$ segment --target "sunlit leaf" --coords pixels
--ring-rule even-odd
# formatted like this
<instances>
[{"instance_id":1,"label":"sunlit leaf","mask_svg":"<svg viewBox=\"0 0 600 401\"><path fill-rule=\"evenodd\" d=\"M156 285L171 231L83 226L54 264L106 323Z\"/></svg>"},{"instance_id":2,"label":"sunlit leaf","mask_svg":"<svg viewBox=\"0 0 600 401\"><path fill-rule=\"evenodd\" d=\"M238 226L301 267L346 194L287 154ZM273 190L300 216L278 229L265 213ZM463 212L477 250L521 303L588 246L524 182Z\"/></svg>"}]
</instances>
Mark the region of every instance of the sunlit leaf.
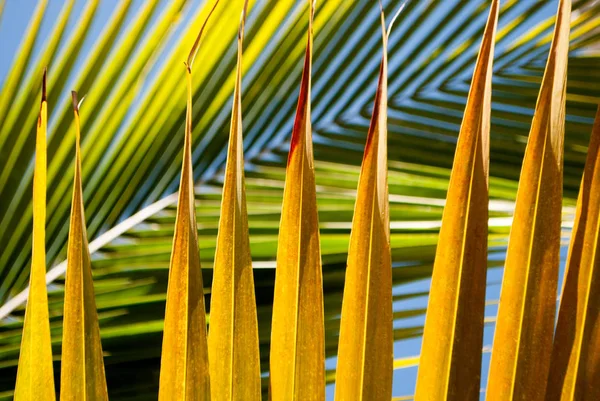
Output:
<instances>
[{"instance_id":1,"label":"sunlit leaf","mask_svg":"<svg viewBox=\"0 0 600 401\"><path fill-rule=\"evenodd\" d=\"M45 70L42 82L42 100L37 125L35 167L33 200L34 212L32 261L30 279L30 293L26 308L20 351L15 390L15 400L54 400L55 396L50 329L49 322L48 301L45 277L46 269L45 236L46 208L46 144L47 122L46 77Z\"/></svg>"},{"instance_id":2,"label":"sunlit leaf","mask_svg":"<svg viewBox=\"0 0 600 401\"><path fill-rule=\"evenodd\" d=\"M160 371L159 400L210 400L209 366L203 286L198 243L191 153L192 129L192 66L203 32L212 13L218 4L217 0L206 18L188 58L186 65L187 91L187 106L182 168L174 236L170 264Z\"/></svg>"},{"instance_id":3,"label":"sunlit leaf","mask_svg":"<svg viewBox=\"0 0 600 401\"><path fill-rule=\"evenodd\" d=\"M342 308L335 400L389 400L392 395L393 349L392 281L387 159L387 46L388 36L385 29L385 19L382 9L381 22L383 46L378 83L359 180L349 247Z\"/></svg>"},{"instance_id":4,"label":"sunlit leaf","mask_svg":"<svg viewBox=\"0 0 600 401\"><path fill-rule=\"evenodd\" d=\"M553 401L579 401L600 399L600 372L598 366L600 351L600 326L597 321L600 310L600 255L598 255L600 231L600 108L599 106L591 136L585 168L577 205L577 209L566 270L552 354L546 400Z\"/></svg>"},{"instance_id":5,"label":"sunlit leaf","mask_svg":"<svg viewBox=\"0 0 600 401\"><path fill-rule=\"evenodd\" d=\"M90 22L90 2L76 2L48 76L49 114L46 242L51 326L56 360L62 336L63 292L74 148L69 128L73 121L65 85L75 86L88 95L82 108L82 164L86 218L110 400L156 399L169 262L173 240L184 134L186 95L184 62L208 10L194 1L133 1L100 3ZM388 152L391 234L395 312L403 310L405 303L396 300L411 281L420 287L416 308L424 310L427 292L423 280L431 274L446 192L470 81L491 0L408 2L390 39ZM374 0L323 0L315 16L311 104L325 308L325 350L328 372L333 369L338 346L340 315L349 237L358 180L380 61L380 22ZM251 1L244 45L244 163L260 337L263 395L267 388L272 294L278 231L290 135L305 48L306 3L295 0ZM557 2L502 1L496 44L490 174L490 268L502 266L524 148L550 44ZM0 123L9 136L0 148L0 164L9 174L0 202L0 400L12 400L31 262L32 188L35 127L39 105L39 75L63 17L60 4L50 2L23 78L6 112L17 117L14 124ZM242 0L220 2L213 18L219 22L207 31L193 71L192 163L195 177L199 243L204 277L211 277L219 222L236 61L235 43ZM600 2L584 0L573 3L565 145L564 222L569 227L584 164L593 114L600 99L597 43ZM17 0L7 2L0 28L8 44L3 61L16 60L29 17ZM410 327L395 313L394 335L398 352L416 353L425 312ZM394 374L399 382L411 381L417 369ZM400 1L385 1L386 14L396 10ZM400 386L394 396L406 395L411 389ZM15 161L10 169L3 164L6 156Z\"/></svg>"},{"instance_id":6,"label":"sunlit leaf","mask_svg":"<svg viewBox=\"0 0 600 401\"><path fill-rule=\"evenodd\" d=\"M323 400L325 395L324 336L324 312L321 261L313 153L311 114L311 83L314 3L310 0L308 36L300 91L288 158L277 254L277 262L271 338L270 367L270 393L272 401L305 400Z\"/></svg>"},{"instance_id":7,"label":"sunlit leaf","mask_svg":"<svg viewBox=\"0 0 600 401\"><path fill-rule=\"evenodd\" d=\"M66 274L62 346L60 399L65 401L90 400L108 400L103 357L93 283L90 256L88 245L82 188L81 172L80 129L79 109L77 93L72 93L75 121L76 145L74 181L67 257L68 263Z\"/></svg>"},{"instance_id":8,"label":"sunlit leaf","mask_svg":"<svg viewBox=\"0 0 600 401\"><path fill-rule=\"evenodd\" d=\"M415 400L479 400L487 264L488 216L489 144L494 43L499 9L499 0L493 0L475 69L459 136L442 222L434 266L415 394Z\"/></svg>"},{"instance_id":9,"label":"sunlit leaf","mask_svg":"<svg viewBox=\"0 0 600 401\"><path fill-rule=\"evenodd\" d=\"M253 274L249 240L243 156L241 86L242 80L242 60L244 28L247 8L247 0L244 7L238 35L238 52L236 81L233 100L228 156L226 167L216 249L211 297L210 327L208 345L212 399L227 401L236 400L261 401L261 385L258 328Z\"/></svg>"},{"instance_id":10,"label":"sunlit leaf","mask_svg":"<svg viewBox=\"0 0 600 401\"><path fill-rule=\"evenodd\" d=\"M18 87L26 71L26 67L29 63L40 27L48 4L48 0L39 0L38 4L32 15L32 18L26 31L26 35L19 47L20 51L12 64L12 68L3 82L2 88L0 91L0 125L4 125L4 121L9 110L9 107L14 97ZM2 9L5 7L2 4Z\"/></svg>"},{"instance_id":11,"label":"sunlit leaf","mask_svg":"<svg viewBox=\"0 0 600 401\"><path fill-rule=\"evenodd\" d=\"M524 159L519 186L513 223L508 246L495 335L492 353L487 392L487 400L544 400L553 337L558 277L563 176L563 148L565 117L566 83L571 7L571 0L560 0L554 34L533 120Z\"/></svg>"},{"instance_id":12,"label":"sunlit leaf","mask_svg":"<svg viewBox=\"0 0 600 401\"><path fill-rule=\"evenodd\" d=\"M3 195L0 199L0 204L7 203L0 225L10 226L18 222L17 226L11 231L9 244L19 241L19 237L23 235L26 225L23 218L14 219L19 213L20 207L26 206L23 212L26 217L29 212L29 205L30 199L25 198L25 205L11 200L14 194L22 195L27 186L23 179L23 174L28 175L27 162L21 153L25 144L24 139L27 135L30 118L26 118L23 122L20 130L5 131L10 125L0 127L0 135L17 134L16 140L7 156L3 169L0 173L0 190ZM89 0L78 19L75 29L49 74L48 79L48 98L49 104L55 105L59 104L60 95L67 82L69 72L73 66L82 47L84 41L90 30L89 28L98 8L98 0ZM72 142L64 140L65 147L71 152L70 157L63 160L62 168L58 176L63 178L62 182L65 187L65 192L60 196L65 205L61 223L64 229L64 241L68 235L68 227L69 205L72 181L72 176L64 174L71 164L72 152ZM54 154L53 137L54 130L50 130L49 135L48 150L53 157L49 158L48 169L48 209L54 211L50 215L47 223L49 232L54 237L55 233L52 229L55 209L52 199L55 195L52 181L57 175L52 165L57 162ZM15 285L15 276L18 272L12 270L0 284L0 296L3 296L10 285ZM9 182L6 170L16 172L19 177L19 185L4 185ZM72 124L71 101L64 106L64 118ZM10 251L0 254L0 265L12 255ZM66 126L61 132L61 139L65 138ZM48 250L48 256L51 258L52 246ZM22 253L17 247L12 250ZM126 0L122 4L128 4L131 0ZM4 233L0 231L0 240ZM19 279L25 279L21 273ZM119 5L118 10L125 6ZM77 88L86 89L78 85Z\"/></svg>"},{"instance_id":13,"label":"sunlit leaf","mask_svg":"<svg viewBox=\"0 0 600 401\"><path fill-rule=\"evenodd\" d=\"M18 157L13 154L20 154L12 147L18 143L27 142L21 136L27 137L27 135L22 135L18 137L15 144L5 142L11 139L10 131L30 132L34 122L31 117L35 115L36 110L32 109L25 113L23 108L32 102L33 98L37 96L37 87L39 84L39 76L48 65L53 65L53 61L57 54L57 50L61 40L65 32L66 26L73 8L74 0L67 0L64 5L51 35L43 46L43 53L39 59L35 62L33 71L29 75L26 81L20 84L18 93L12 101L5 119L2 124L0 130L0 148L7 147L11 148L10 156L13 158ZM0 179L0 188L2 185L2 179ZM52 84L49 89L52 90Z\"/></svg>"}]
</instances>

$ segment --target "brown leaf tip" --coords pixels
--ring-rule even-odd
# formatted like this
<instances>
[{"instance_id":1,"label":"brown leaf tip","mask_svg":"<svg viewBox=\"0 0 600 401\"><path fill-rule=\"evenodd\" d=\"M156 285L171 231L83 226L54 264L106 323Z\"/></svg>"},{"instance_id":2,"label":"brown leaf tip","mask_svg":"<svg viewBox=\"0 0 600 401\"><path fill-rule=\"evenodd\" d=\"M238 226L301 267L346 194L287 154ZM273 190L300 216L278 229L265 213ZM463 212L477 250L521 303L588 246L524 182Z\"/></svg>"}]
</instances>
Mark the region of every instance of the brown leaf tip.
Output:
<instances>
[{"instance_id":1,"label":"brown leaf tip","mask_svg":"<svg viewBox=\"0 0 600 401\"><path fill-rule=\"evenodd\" d=\"M78 113L79 111L79 107L78 96L77 92L73 90L72 92L71 90L72 98L72 102L73 110Z\"/></svg>"},{"instance_id":2,"label":"brown leaf tip","mask_svg":"<svg viewBox=\"0 0 600 401\"><path fill-rule=\"evenodd\" d=\"M246 21L247 15L248 0L245 0L243 8L238 31L238 39L242 41L244 29Z\"/></svg>"},{"instance_id":3,"label":"brown leaf tip","mask_svg":"<svg viewBox=\"0 0 600 401\"><path fill-rule=\"evenodd\" d=\"M205 20L193 45L188 56L187 63L186 63L188 71L192 72L191 71L192 66L199 47L203 32L211 16L215 10L220 0L216 0L213 6Z\"/></svg>"},{"instance_id":4,"label":"brown leaf tip","mask_svg":"<svg viewBox=\"0 0 600 401\"><path fill-rule=\"evenodd\" d=\"M42 84L42 97L41 101L43 102L47 101L47 67L45 67L43 71Z\"/></svg>"}]
</instances>

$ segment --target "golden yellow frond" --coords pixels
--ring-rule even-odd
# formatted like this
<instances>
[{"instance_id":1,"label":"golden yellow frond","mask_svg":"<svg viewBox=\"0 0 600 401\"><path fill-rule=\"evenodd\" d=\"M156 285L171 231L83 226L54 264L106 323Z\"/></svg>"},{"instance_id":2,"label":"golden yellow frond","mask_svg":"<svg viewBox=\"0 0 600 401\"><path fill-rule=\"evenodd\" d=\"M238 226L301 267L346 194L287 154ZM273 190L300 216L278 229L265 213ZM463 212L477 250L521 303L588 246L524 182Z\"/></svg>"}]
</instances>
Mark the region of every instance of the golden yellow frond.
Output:
<instances>
[{"instance_id":1,"label":"golden yellow frond","mask_svg":"<svg viewBox=\"0 0 600 401\"><path fill-rule=\"evenodd\" d=\"M563 149L565 114L567 63L568 59L571 0L560 0L553 39L527 145L518 189L514 219L509 239L494 342L492 352L487 395L487 401L519 400L540 401L545 398L554 328L559 261L563 171Z\"/></svg>"},{"instance_id":2,"label":"golden yellow frond","mask_svg":"<svg viewBox=\"0 0 600 401\"><path fill-rule=\"evenodd\" d=\"M47 169L46 154L47 119L46 78L46 71L44 71L42 82L42 94L41 103L37 126L35 166L33 190L33 236L32 259L29 288L29 297L26 307L17 374L14 398L18 401L40 400L47 401L55 400L54 376L53 369L47 293L45 276L46 272L45 234L46 212L46 173Z\"/></svg>"},{"instance_id":3,"label":"golden yellow frond","mask_svg":"<svg viewBox=\"0 0 600 401\"><path fill-rule=\"evenodd\" d=\"M313 35L312 31L314 6L311 0L308 35L300 92L288 158L278 245L270 356L270 388L272 401L314 401L325 400L324 334L324 313L320 245L317 209L310 106Z\"/></svg>"},{"instance_id":4,"label":"golden yellow frond","mask_svg":"<svg viewBox=\"0 0 600 401\"><path fill-rule=\"evenodd\" d=\"M191 68L206 24L217 4L217 0L205 20L191 51L186 64L187 92L187 103L182 167L173 244L170 263L160 372L159 401L176 400L210 400L210 388L206 322L202 277L199 253L196 218L192 158L192 81Z\"/></svg>"},{"instance_id":5,"label":"golden yellow frond","mask_svg":"<svg viewBox=\"0 0 600 401\"><path fill-rule=\"evenodd\" d=\"M335 399L339 401L348 400L390 400L392 396L393 344L392 283L387 166L387 37L384 15L381 9L381 22L383 45L378 85L360 173L349 247L342 308Z\"/></svg>"},{"instance_id":6,"label":"golden yellow frond","mask_svg":"<svg viewBox=\"0 0 600 401\"><path fill-rule=\"evenodd\" d=\"M234 92L228 153L224 182L214 267L211 302L210 328L208 342L212 400L261 401L261 378L257 316L251 255L250 250L244 173L241 94L243 38L247 4L246 0L242 13L238 38L238 50L236 80Z\"/></svg>"},{"instance_id":7,"label":"golden yellow frond","mask_svg":"<svg viewBox=\"0 0 600 401\"><path fill-rule=\"evenodd\" d=\"M64 309L60 397L61 401L91 400L96 401L108 400L102 348L95 299L85 219L81 175L80 127L79 106L76 92L72 92L76 140L75 167L72 202L67 257Z\"/></svg>"},{"instance_id":8,"label":"golden yellow frond","mask_svg":"<svg viewBox=\"0 0 600 401\"><path fill-rule=\"evenodd\" d=\"M493 0L475 68L457 145L437 248L427 311L415 397L415 401L430 400L480 400L480 379L486 283L487 259L489 164L489 144L494 43L499 9L499 0Z\"/></svg>"},{"instance_id":9,"label":"golden yellow frond","mask_svg":"<svg viewBox=\"0 0 600 401\"><path fill-rule=\"evenodd\" d=\"M551 401L579 401L600 399L600 371L598 367L600 355L600 326L597 321L600 308L600 255L598 254L600 233L600 108L599 106L591 136L586 163L577 205L576 215L569 252L551 360L546 400Z\"/></svg>"}]
</instances>

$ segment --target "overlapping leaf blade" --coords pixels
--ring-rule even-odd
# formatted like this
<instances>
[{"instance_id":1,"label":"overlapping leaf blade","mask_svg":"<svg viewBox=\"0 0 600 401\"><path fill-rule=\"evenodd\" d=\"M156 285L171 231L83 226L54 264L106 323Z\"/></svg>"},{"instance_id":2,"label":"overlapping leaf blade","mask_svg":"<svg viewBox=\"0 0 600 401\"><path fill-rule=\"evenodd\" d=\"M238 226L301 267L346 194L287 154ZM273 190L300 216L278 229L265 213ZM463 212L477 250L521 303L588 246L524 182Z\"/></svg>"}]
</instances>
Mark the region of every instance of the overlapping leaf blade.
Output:
<instances>
[{"instance_id":1,"label":"overlapping leaf blade","mask_svg":"<svg viewBox=\"0 0 600 401\"><path fill-rule=\"evenodd\" d=\"M489 401L512 399L543 400L545 396L553 334L558 279L563 173L563 149L565 114L567 62L568 58L571 5L570 0L560 0L553 40L531 128L520 180L513 223L508 246L486 397Z\"/></svg>"},{"instance_id":2,"label":"overlapping leaf blade","mask_svg":"<svg viewBox=\"0 0 600 401\"><path fill-rule=\"evenodd\" d=\"M217 0L207 16L187 59L186 67L187 89L187 101L183 158L176 220L169 272L160 373L159 401L174 400L210 400L209 366L203 286L198 243L192 164L192 65L208 20L218 4Z\"/></svg>"},{"instance_id":3,"label":"overlapping leaf blade","mask_svg":"<svg viewBox=\"0 0 600 401\"><path fill-rule=\"evenodd\" d=\"M598 370L598 356L600 352L600 327L597 321L600 308L600 255L598 255L600 231L600 108L599 106L591 136L586 163L577 205L577 209L565 275L552 354L546 399L550 401L579 401L600 399L600 370Z\"/></svg>"},{"instance_id":4,"label":"overlapping leaf blade","mask_svg":"<svg viewBox=\"0 0 600 401\"><path fill-rule=\"evenodd\" d=\"M133 78L140 77L140 89L128 89L117 112L109 113L112 95L99 101L102 112L94 123L100 135L94 138L92 127L83 130L83 167L88 228L94 251L95 282L104 290L102 296L97 295L106 360L111 400L129 399L135 388L140 398L156 396L166 277L176 211L171 204L161 211L150 204L175 198L180 165L185 89L179 85L185 71L179 67L191 43L186 38L166 39L172 46L145 36L138 38L140 52L148 49L168 57L169 63L150 61L147 78L132 70ZM390 41L390 112L389 161L392 229L391 246L395 261L394 284L400 284L430 273L441 211L472 69L489 4L482 0L468 0L449 8L445 2L410 2L397 32ZM316 163L326 306L326 356L335 356L343 274L356 185L378 67L380 34L373 1L323 1L316 19L313 107ZM251 239L257 277L261 347L266 351L276 240L289 135L284 128L293 116L296 98L289 95L297 85L306 19L296 1L258 1L249 17L243 97ZM551 35L553 2L503 2L497 47L490 182L492 239L501 247L507 219L514 194L525 141ZM239 4L227 2L232 12L218 24L218 40L194 71L194 122L194 170L200 184L198 214L203 216L199 231L203 267L211 267L218 222L232 89L235 81L235 53L230 41L238 28ZM599 36L592 29L597 8L588 0L574 3L572 46L569 73L569 98L565 158L565 191L568 217L581 177L591 120L598 101L597 57L592 49ZM24 188L9 202L29 205L14 209L12 223L1 231L11 233L17 222L24 227L8 248L4 236L0 248L16 250L3 253L1 282L9 298L25 287L28 274L31 190ZM2 321L0 340L0 399L11 398L24 308L12 306L12 314ZM48 190L57 200L48 229L48 264L63 260L72 173L69 166L57 169L62 193ZM49 293L55 345L60 343L63 278L54 276ZM418 335L423 328L405 329L395 320L395 339ZM131 215L143 208L144 221L126 229L119 223L134 224ZM32 165L32 151L27 144L18 162ZM502 248L492 248L492 267L501 265ZM15 4L8 1L2 27L14 16ZM90 93L102 93L106 84L98 75ZM98 12L93 26L109 24L107 13ZM175 31L189 20L185 17L171 20ZM18 281L5 281L7 271L19 271ZM122 76L138 56L137 49L128 65L117 68ZM100 39L90 42L90 57L101 43ZM59 106L51 107L51 119L60 118ZM262 367L268 367L268 352L262 352ZM0 213L9 198L0 195ZM39 109L37 102L26 106L28 112ZM31 188L30 170L22 180ZM123 43L119 40L110 46L118 52ZM89 156L102 153L100 165ZM101 69L113 68L111 56ZM88 52L85 44L79 57L83 60ZM188 31L195 37L197 20ZM133 150L121 158L125 145ZM124 28L137 21L127 17ZM149 31L159 28L153 18ZM398 5L389 1L386 8L395 9ZM90 122L84 106L83 122ZM64 141L72 151L72 139ZM59 131L50 134L63 139Z\"/></svg>"}]
</instances>

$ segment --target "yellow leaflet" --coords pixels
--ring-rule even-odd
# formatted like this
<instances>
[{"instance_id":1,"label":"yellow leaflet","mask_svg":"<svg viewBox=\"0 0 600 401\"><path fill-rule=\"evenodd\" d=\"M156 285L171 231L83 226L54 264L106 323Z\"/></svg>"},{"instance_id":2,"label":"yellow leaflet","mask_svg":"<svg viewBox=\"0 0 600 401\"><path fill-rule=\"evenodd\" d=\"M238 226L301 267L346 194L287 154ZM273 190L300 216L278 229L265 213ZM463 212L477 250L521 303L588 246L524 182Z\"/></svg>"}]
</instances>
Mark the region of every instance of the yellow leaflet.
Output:
<instances>
[{"instance_id":1,"label":"yellow leaflet","mask_svg":"<svg viewBox=\"0 0 600 401\"><path fill-rule=\"evenodd\" d=\"M103 358L95 300L84 212L81 175L80 126L77 93L72 92L75 121L76 143L75 169L67 257L68 262L66 273L63 329L60 397L61 401L95 400L108 400Z\"/></svg>"},{"instance_id":2,"label":"yellow leaflet","mask_svg":"<svg viewBox=\"0 0 600 401\"><path fill-rule=\"evenodd\" d=\"M311 0L307 44L298 103L288 158L278 245L270 356L270 393L272 401L311 401L324 400L325 394L324 346L324 321L321 262L314 167L310 107L312 51L313 36L312 32L314 5Z\"/></svg>"},{"instance_id":3,"label":"yellow leaflet","mask_svg":"<svg viewBox=\"0 0 600 401\"><path fill-rule=\"evenodd\" d=\"M205 26L219 1L217 0L203 25L193 46L186 64L187 90L187 103L183 157L175 230L170 264L160 371L159 394L159 401L210 400L210 390L208 356L204 298L198 243L192 164L192 66Z\"/></svg>"},{"instance_id":4,"label":"yellow leaflet","mask_svg":"<svg viewBox=\"0 0 600 401\"><path fill-rule=\"evenodd\" d=\"M234 94L228 154L224 183L220 219L215 258L211 300L210 329L208 343L212 400L237 401L261 401L261 381L258 328L251 255L250 251L244 177L241 92L243 36L247 5L245 1L238 37L238 51L236 81Z\"/></svg>"},{"instance_id":5,"label":"yellow leaflet","mask_svg":"<svg viewBox=\"0 0 600 401\"><path fill-rule=\"evenodd\" d=\"M513 223L508 247L495 336L492 352L487 393L487 401L521 400L536 401L544 399L548 376L553 334L559 261L562 191L563 149L567 62L568 58L571 0L560 0L554 35L547 64L538 99L526 150L520 180Z\"/></svg>"},{"instance_id":6,"label":"yellow leaflet","mask_svg":"<svg viewBox=\"0 0 600 401\"><path fill-rule=\"evenodd\" d=\"M387 168L387 36L382 9L381 18L383 41L383 52L375 101L360 174L351 233L342 309L335 396L336 401L351 400L390 400L392 396L393 342L392 287Z\"/></svg>"},{"instance_id":7,"label":"yellow leaflet","mask_svg":"<svg viewBox=\"0 0 600 401\"><path fill-rule=\"evenodd\" d=\"M493 0L484 33L458 140L437 249L431 286L415 395L415 401L457 400L475 401L480 399L480 379L485 299L487 260L489 143L494 43L499 9L499 0Z\"/></svg>"},{"instance_id":8,"label":"yellow leaflet","mask_svg":"<svg viewBox=\"0 0 600 401\"><path fill-rule=\"evenodd\" d=\"M600 255L598 254L600 233L600 106L596 116L577 205L575 224L573 229L553 348L546 400L551 401L579 401L600 399L600 372L597 368L600 362L600 326L597 321L600 305Z\"/></svg>"},{"instance_id":9,"label":"yellow leaflet","mask_svg":"<svg viewBox=\"0 0 600 401\"><path fill-rule=\"evenodd\" d=\"M30 290L26 309L14 397L15 401L28 401L32 400L47 401L55 400L54 376L53 369L47 293L45 277L46 272L45 243L46 197L46 167L47 106L46 93L46 71L44 71L42 82L42 97L37 126L35 168L34 173L33 196L33 238L32 261L29 286Z\"/></svg>"}]
</instances>

